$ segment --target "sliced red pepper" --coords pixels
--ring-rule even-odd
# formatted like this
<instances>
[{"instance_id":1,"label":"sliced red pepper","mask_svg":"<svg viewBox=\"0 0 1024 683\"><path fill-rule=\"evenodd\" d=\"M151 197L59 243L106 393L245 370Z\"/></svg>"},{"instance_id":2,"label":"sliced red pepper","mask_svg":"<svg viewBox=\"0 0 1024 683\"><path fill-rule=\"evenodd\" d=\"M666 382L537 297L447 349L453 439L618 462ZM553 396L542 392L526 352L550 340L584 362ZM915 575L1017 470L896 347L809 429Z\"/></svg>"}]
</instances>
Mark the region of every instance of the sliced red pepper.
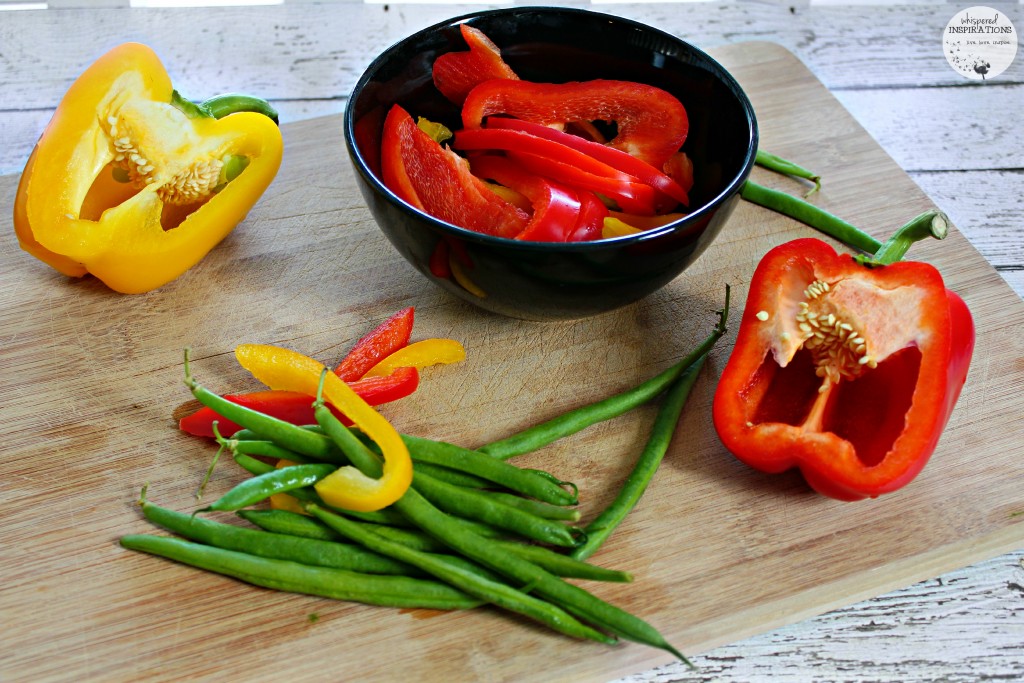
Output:
<instances>
[{"instance_id":1,"label":"sliced red pepper","mask_svg":"<svg viewBox=\"0 0 1024 683\"><path fill-rule=\"evenodd\" d=\"M408 307L395 313L358 341L334 370L335 374L350 384L361 378L372 368L385 358L409 343L414 323L414 307Z\"/></svg>"},{"instance_id":2,"label":"sliced red pepper","mask_svg":"<svg viewBox=\"0 0 1024 683\"><path fill-rule=\"evenodd\" d=\"M688 131L688 118L685 108L673 95L657 87L628 81L600 80L556 84L506 80L490 80L479 84L467 95L462 112L463 126L468 129L481 128L485 117L496 114L505 114L524 120L546 125L580 121L614 121L617 125L617 134L608 144L659 169L685 142Z\"/></svg>"},{"instance_id":3,"label":"sliced red pepper","mask_svg":"<svg viewBox=\"0 0 1024 683\"><path fill-rule=\"evenodd\" d=\"M624 209L634 213L655 214L655 190L637 179L571 147L527 132L502 129L477 129L457 131L453 143L456 148L469 151L478 150L502 150L528 170L576 189L597 192L615 201Z\"/></svg>"},{"instance_id":4,"label":"sliced red pepper","mask_svg":"<svg viewBox=\"0 0 1024 683\"><path fill-rule=\"evenodd\" d=\"M640 159L615 148L540 124L507 117L492 117L487 120L486 128L518 130L559 143L583 153L646 184L651 186L676 202L659 202L658 213L672 209L676 203L689 204L687 189L670 176ZM692 186L692 164L690 170L690 186ZM671 158L681 155L685 158L685 154L678 153Z\"/></svg>"},{"instance_id":5,"label":"sliced red pepper","mask_svg":"<svg viewBox=\"0 0 1024 683\"><path fill-rule=\"evenodd\" d=\"M914 479L932 454L964 383L974 345L974 327L970 313L961 298L946 289L937 269L925 263L903 262L869 269L817 239L800 239L770 250L755 271L735 347L715 393L714 424L725 446L741 461L771 474L798 467L807 481L818 492L842 500L855 500L894 491Z\"/></svg>"},{"instance_id":6,"label":"sliced red pepper","mask_svg":"<svg viewBox=\"0 0 1024 683\"><path fill-rule=\"evenodd\" d=\"M663 171L688 193L693 186L694 182L694 171L692 161L685 152L680 151L675 154L663 165Z\"/></svg>"},{"instance_id":7,"label":"sliced red pepper","mask_svg":"<svg viewBox=\"0 0 1024 683\"><path fill-rule=\"evenodd\" d=\"M461 105L469 91L481 82L492 79L518 79L517 75L502 59L499 48L482 31L464 23L460 25L461 34L469 47L469 51L452 52L441 55L434 61L432 73L434 84L445 97L457 105Z\"/></svg>"},{"instance_id":8,"label":"sliced red pepper","mask_svg":"<svg viewBox=\"0 0 1024 683\"><path fill-rule=\"evenodd\" d=\"M655 199L655 190L648 185L632 180L623 181L587 172L572 164L525 152L509 151L507 156L527 170L578 190L598 193L615 202L622 210L639 215L652 215L656 214Z\"/></svg>"},{"instance_id":9,"label":"sliced red pepper","mask_svg":"<svg viewBox=\"0 0 1024 683\"><path fill-rule=\"evenodd\" d=\"M480 177L496 181L525 195L534 206L534 212L526 228L514 237L519 240L565 242L570 238L577 224L581 206L576 193L569 188L526 171L506 158L489 155L483 155L472 159L473 172Z\"/></svg>"},{"instance_id":10,"label":"sliced red pepper","mask_svg":"<svg viewBox=\"0 0 1024 683\"><path fill-rule=\"evenodd\" d=\"M228 400L297 425L315 424L312 405L314 397L304 394L287 391L267 390L243 394L225 395ZM380 405L412 394L418 386L419 374L416 368L398 368L388 376L368 378L347 384L369 405ZM195 436L214 437L212 423L217 422L219 432L226 437L241 429L239 425L220 416L210 408L204 407L191 414L180 419L179 424L180 429ZM331 407L337 417L347 424L352 424L346 417Z\"/></svg>"},{"instance_id":11,"label":"sliced red pepper","mask_svg":"<svg viewBox=\"0 0 1024 683\"><path fill-rule=\"evenodd\" d=\"M396 104L389 112L385 122L382 137L382 177L385 185L406 202L430 215L463 228L483 233L505 237L513 237L525 229L529 216L490 191L484 182L472 175L465 160L453 152L442 147L426 133L418 128L410 115Z\"/></svg>"},{"instance_id":12,"label":"sliced red pepper","mask_svg":"<svg viewBox=\"0 0 1024 683\"><path fill-rule=\"evenodd\" d=\"M580 191L578 195L581 205L578 219L573 231L568 241L587 241L601 239L605 218L610 214L607 206L592 192Z\"/></svg>"}]
</instances>

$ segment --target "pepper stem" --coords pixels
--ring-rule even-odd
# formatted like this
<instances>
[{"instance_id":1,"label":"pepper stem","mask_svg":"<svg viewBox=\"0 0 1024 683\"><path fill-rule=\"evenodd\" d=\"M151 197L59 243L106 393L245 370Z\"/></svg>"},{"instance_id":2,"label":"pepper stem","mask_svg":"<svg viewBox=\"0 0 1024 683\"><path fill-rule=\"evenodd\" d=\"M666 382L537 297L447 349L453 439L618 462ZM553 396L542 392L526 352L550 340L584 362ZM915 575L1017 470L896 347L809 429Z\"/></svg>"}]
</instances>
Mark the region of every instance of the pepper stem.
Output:
<instances>
[{"instance_id":1,"label":"pepper stem","mask_svg":"<svg viewBox=\"0 0 1024 683\"><path fill-rule=\"evenodd\" d=\"M854 258L860 263L869 266L883 266L900 261L913 243L930 237L941 240L947 236L949 227L949 221L946 215L940 211L934 210L929 210L917 216L896 231L872 257L860 255Z\"/></svg>"},{"instance_id":2,"label":"pepper stem","mask_svg":"<svg viewBox=\"0 0 1024 683\"><path fill-rule=\"evenodd\" d=\"M279 114L266 100L248 95L232 93L215 96L201 103L196 103L182 96L177 90L172 90L171 105L178 109L191 119L200 118L214 118L219 119L237 112L253 112L265 115L272 120L275 124L279 124Z\"/></svg>"},{"instance_id":3,"label":"pepper stem","mask_svg":"<svg viewBox=\"0 0 1024 683\"><path fill-rule=\"evenodd\" d=\"M275 108L263 99L248 95L233 93L229 93L213 97L205 101L199 106L207 112L212 117L219 119L233 113L242 112L253 112L265 115L279 125L279 115Z\"/></svg>"}]
</instances>

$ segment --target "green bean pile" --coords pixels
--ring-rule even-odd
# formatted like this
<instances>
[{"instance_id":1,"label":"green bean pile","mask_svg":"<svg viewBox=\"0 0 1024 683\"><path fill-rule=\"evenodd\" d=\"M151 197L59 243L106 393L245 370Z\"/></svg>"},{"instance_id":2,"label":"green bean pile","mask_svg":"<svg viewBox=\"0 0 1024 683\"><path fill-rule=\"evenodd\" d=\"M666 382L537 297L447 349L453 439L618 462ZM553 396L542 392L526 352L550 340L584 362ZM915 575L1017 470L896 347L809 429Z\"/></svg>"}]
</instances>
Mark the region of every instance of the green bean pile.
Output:
<instances>
[{"instance_id":1,"label":"green bean pile","mask_svg":"<svg viewBox=\"0 0 1024 683\"><path fill-rule=\"evenodd\" d=\"M565 579L629 582L632 575L586 562L640 499L668 446L683 406L709 351L726 330L729 290L715 330L695 350L666 371L628 391L575 410L516 435L474 450L403 434L415 467L412 486L398 501L381 511L361 513L329 507L319 497L312 486L340 466L355 466L369 477L380 477L383 459L364 435L343 425L318 397L314 404L317 425L299 427L233 403L195 382L186 361L186 383L198 401L244 428L227 439L217 435L221 449L231 452L236 463L252 475L217 500L187 515L148 502L144 488L140 504L145 519L179 536L131 535L120 539L122 546L275 589L384 606L454 610L489 604L525 616L569 636L611 644L621 638L661 648L686 661L650 624ZM576 487L544 471L518 467L505 461L630 410L665 393L646 447L613 503L588 524L580 527ZM253 507L282 492L300 501L306 514ZM234 512L252 526L218 522L197 515L206 512ZM280 468L260 458L285 459L297 464Z\"/></svg>"}]
</instances>

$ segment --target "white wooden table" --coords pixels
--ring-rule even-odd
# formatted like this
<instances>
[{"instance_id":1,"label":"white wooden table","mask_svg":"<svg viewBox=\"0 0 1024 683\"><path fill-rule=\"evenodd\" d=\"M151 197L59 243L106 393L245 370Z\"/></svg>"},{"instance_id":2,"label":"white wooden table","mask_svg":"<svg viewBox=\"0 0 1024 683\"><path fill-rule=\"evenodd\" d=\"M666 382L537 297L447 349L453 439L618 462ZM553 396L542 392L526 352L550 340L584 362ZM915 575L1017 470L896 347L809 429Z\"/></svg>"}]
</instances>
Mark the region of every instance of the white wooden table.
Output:
<instances>
[{"instance_id":1,"label":"white wooden table","mask_svg":"<svg viewBox=\"0 0 1024 683\"><path fill-rule=\"evenodd\" d=\"M973 4L918 0L898 1L796 0L792 2L741 2L561 3L625 16L663 28L703 47L754 39L778 42L798 55L998 270L1018 294L1024 295L1024 48L1008 71L984 84L964 79L948 66L942 52L942 31L953 14ZM285 122L341 112L353 83L370 59L388 45L421 27L485 5L284 2L273 6L194 8L127 8L127 0L60 0L44 10L0 11L0 174L17 173L68 84L99 54L117 43L132 39L151 45L163 59L180 91L197 100L228 90L247 91L271 98ZM1024 680L1024 549L840 610L696 656L694 672L678 666L637 674L628 681L915 681ZM984 2L1008 16L1020 32L1024 25L1024 3Z\"/></svg>"}]
</instances>

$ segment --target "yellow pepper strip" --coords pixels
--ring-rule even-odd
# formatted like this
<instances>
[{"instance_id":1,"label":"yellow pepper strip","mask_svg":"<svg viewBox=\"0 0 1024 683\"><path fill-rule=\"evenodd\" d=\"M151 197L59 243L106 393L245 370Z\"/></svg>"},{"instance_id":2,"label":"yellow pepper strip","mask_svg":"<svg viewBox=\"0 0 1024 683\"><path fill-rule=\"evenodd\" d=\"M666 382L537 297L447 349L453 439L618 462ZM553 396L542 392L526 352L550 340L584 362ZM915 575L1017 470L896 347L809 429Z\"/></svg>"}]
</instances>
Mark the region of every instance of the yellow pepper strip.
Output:
<instances>
[{"instance_id":1,"label":"yellow pepper strip","mask_svg":"<svg viewBox=\"0 0 1024 683\"><path fill-rule=\"evenodd\" d=\"M602 233L602 238L606 239L616 237L634 234L641 232L641 230L625 223L619 219L611 217L606 217L603 222Z\"/></svg>"},{"instance_id":2,"label":"yellow pepper strip","mask_svg":"<svg viewBox=\"0 0 1024 683\"><path fill-rule=\"evenodd\" d=\"M303 505L296 498L286 493L278 493L270 496L269 502L271 509L283 510L309 516ZM279 459L276 465L277 469L296 465L298 463L285 459Z\"/></svg>"},{"instance_id":3,"label":"yellow pepper strip","mask_svg":"<svg viewBox=\"0 0 1024 683\"><path fill-rule=\"evenodd\" d=\"M647 216L632 214L628 214L616 211L609 211L609 217L622 222L629 226L642 231L662 226L685 217L685 213L671 213Z\"/></svg>"},{"instance_id":4,"label":"yellow pepper strip","mask_svg":"<svg viewBox=\"0 0 1024 683\"><path fill-rule=\"evenodd\" d=\"M158 57L146 46L128 42L103 55L72 84L40 138L22 174L15 203L14 228L23 249L70 277L92 273L114 290L126 293L146 292L166 284L197 263L240 223L277 174L284 149L280 131L268 114L240 110L217 119L212 110L181 101Z\"/></svg>"},{"instance_id":5,"label":"yellow pepper strip","mask_svg":"<svg viewBox=\"0 0 1024 683\"><path fill-rule=\"evenodd\" d=\"M336 471L315 484L316 491L328 505L356 511L374 511L384 508L399 499L411 485L413 472L412 461L401 437L391 424L371 407L334 373L328 370L324 379L323 398L345 415L378 446L384 458L383 475L378 479L369 478L352 466L341 467ZM304 393L311 396L316 396L324 366L317 361L294 351L269 345L245 344L236 348L235 353L239 363L257 379L272 389Z\"/></svg>"},{"instance_id":6,"label":"yellow pepper strip","mask_svg":"<svg viewBox=\"0 0 1024 683\"><path fill-rule=\"evenodd\" d=\"M454 340L438 338L424 340L410 344L394 352L380 361L367 372L363 377L380 377L389 375L396 369L402 367L414 367L418 369L438 364L449 364L463 361L466 355L463 345Z\"/></svg>"},{"instance_id":7,"label":"yellow pepper strip","mask_svg":"<svg viewBox=\"0 0 1024 683\"><path fill-rule=\"evenodd\" d=\"M455 281L466 290L479 298L486 298L488 294L471 279L459 260L454 254L449 254L449 268Z\"/></svg>"}]
</instances>

